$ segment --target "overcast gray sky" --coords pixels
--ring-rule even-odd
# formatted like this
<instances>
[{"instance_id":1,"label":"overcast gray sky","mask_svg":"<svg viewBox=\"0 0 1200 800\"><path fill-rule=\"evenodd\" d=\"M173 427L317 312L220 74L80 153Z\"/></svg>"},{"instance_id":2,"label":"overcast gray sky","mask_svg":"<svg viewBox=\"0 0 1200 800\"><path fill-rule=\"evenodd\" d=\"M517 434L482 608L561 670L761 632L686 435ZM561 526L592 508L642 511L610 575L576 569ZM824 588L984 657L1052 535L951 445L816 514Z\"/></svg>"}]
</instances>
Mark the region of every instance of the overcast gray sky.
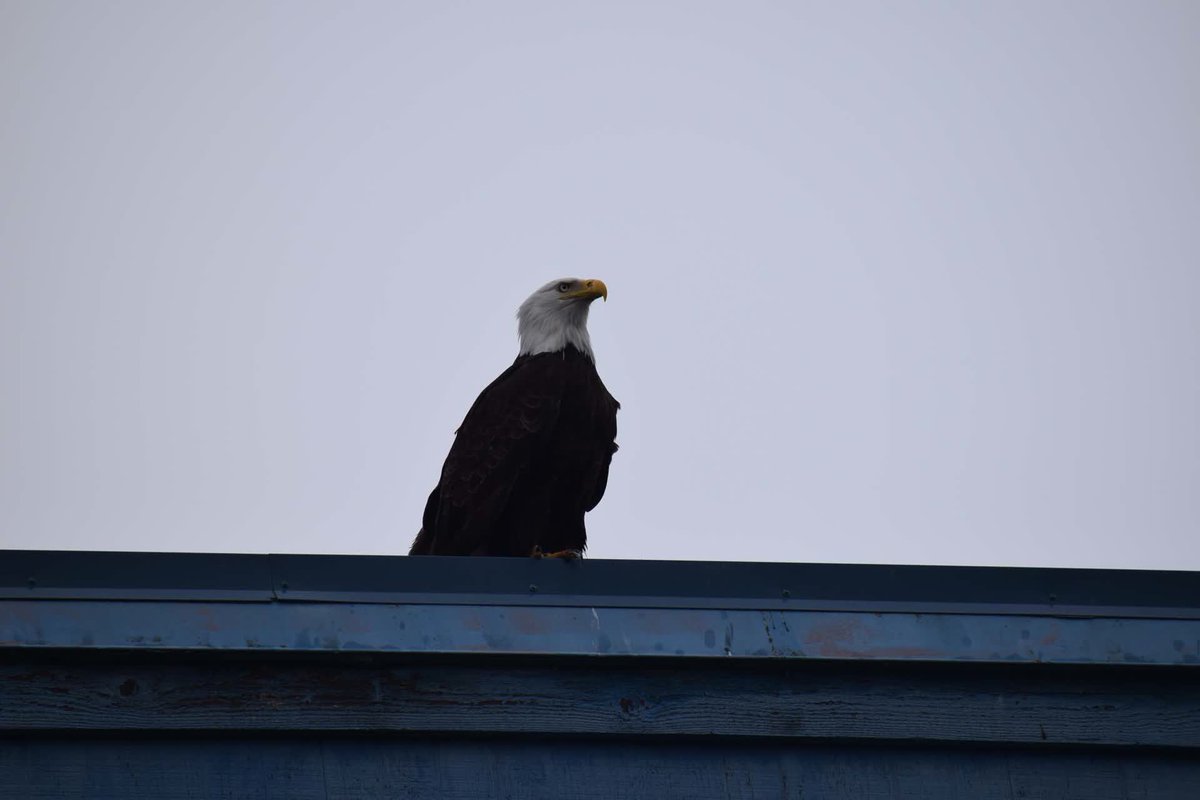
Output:
<instances>
[{"instance_id":1,"label":"overcast gray sky","mask_svg":"<svg viewBox=\"0 0 1200 800\"><path fill-rule=\"evenodd\" d=\"M559 276L603 277L611 298L593 308L590 326L602 376L623 407L609 493L588 522L593 557L1200 568L1200 2L614 3L0 2L0 547L364 553L406 553L458 422L480 389L516 355L514 309L536 286Z\"/></svg>"}]
</instances>

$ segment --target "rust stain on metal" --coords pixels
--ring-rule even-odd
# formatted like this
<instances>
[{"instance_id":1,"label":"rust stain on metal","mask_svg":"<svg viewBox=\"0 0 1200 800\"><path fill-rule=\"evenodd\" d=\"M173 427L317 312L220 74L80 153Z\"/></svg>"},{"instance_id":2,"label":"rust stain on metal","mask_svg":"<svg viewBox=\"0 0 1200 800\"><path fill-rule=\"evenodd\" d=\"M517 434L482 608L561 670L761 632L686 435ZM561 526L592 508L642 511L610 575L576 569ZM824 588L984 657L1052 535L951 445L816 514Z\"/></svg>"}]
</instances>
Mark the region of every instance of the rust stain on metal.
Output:
<instances>
[{"instance_id":1,"label":"rust stain on metal","mask_svg":"<svg viewBox=\"0 0 1200 800\"><path fill-rule=\"evenodd\" d=\"M198 626L203 630L213 632L219 631L220 627L214 619L212 609L208 607L201 607L196 610L197 615L201 620Z\"/></svg>"},{"instance_id":2,"label":"rust stain on metal","mask_svg":"<svg viewBox=\"0 0 1200 800\"><path fill-rule=\"evenodd\" d=\"M836 643L852 638L858 634L864 626L859 620L843 618L812 626L806 637L806 642L810 644Z\"/></svg>"},{"instance_id":3,"label":"rust stain on metal","mask_svg":"<svg viewBox=\"0 0 1200 800\"><path fill-rule=\"evenodd\" d=\"M549 620L543 615L532 611L521 609L515 609L510 612L508 621L512 628L521 634L530 635L540 635L552 633L552 627Z\"/></svg>"},{"instance_id":4,"label":"rust stain on metal","mask_svg":"<svg viewBox=\"0 0 1200 800\"><path fill-rule=\"evenodd\" d=\"M805 639L806 644L815 646L820 656L827 657L846 657L858 655L860 649L852 644L864 627L858 620L839 619L834 621L813 626L809 631Z\"/></svg>"},{"instance_id":5,"label":"rust stain on metal","mask_svg":"<svg viewBox=\"0 0 1200 800\"><path fill-rule=\"evenodd\" d=\"M814 646L819 656L833 658L937 658L945 655L942 649L907 645L880 645L871 643L879 638L878 632L858 620L850 619L841 619L818 625L810 629L804 643Z\"/></svg>"}]
</instances>

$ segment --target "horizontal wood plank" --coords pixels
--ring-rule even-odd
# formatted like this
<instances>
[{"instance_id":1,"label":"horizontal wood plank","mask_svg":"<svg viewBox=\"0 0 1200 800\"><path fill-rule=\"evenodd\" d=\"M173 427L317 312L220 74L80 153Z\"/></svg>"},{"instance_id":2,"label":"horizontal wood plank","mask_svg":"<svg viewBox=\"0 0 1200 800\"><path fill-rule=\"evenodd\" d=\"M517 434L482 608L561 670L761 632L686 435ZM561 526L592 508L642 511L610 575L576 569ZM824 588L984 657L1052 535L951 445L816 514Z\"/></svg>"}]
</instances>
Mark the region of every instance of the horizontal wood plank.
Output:
<instances>
[{"instance_id":1,"label":"horizontal wood plank","mask_svg":"<svg viewBox=\"0 0 1200 800\"><path fill-rule=\"evenodd\" d=\"M479 798L582 800L819 798L826 800L1136 800L1193 800L1200 777L1200 761L1162 753L1125 751L1101 759L1087 753L921 747L903 748L773 742L746 744L502 739L388 739L355 737L109 739L0 739L0 797L43 800L71 797L92 800L196 800L262 798L365 800L475 800Z\"/></svg>"},{"instance_id":2,"label":"horizontal wood plank","mask_svg":"<svg viewBox=\"0 0 1200 800\"><path fill-rule=\"evenodd\" d=\"M822 665L748 670L745 665L697 666L682 670L602 663L529 666L439 664L399 667L374 664L326 664L278 659L264 662L162 663L38 663L0 666L0 731L168 730L293 731L376 731L487 734L759 737L1001 743L1036 745L1113 745L1200 748L1200 684L1189 676L1092 668L1013 673L969 667L888 669Z\"/></svg>"}]
</instances>

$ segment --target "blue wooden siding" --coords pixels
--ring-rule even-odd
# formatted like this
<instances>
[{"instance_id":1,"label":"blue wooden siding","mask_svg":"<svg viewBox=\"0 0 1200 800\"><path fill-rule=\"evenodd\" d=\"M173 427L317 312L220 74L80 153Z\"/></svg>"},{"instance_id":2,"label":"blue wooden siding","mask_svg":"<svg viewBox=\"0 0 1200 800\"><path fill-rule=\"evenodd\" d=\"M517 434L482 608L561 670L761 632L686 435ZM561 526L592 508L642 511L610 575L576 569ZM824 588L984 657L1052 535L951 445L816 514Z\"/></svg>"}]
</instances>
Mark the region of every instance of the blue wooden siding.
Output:
<instances>
[{"instance_id":1,"label":"blue wooden siding","mask_svg":"<svg viewBox=\"0 0 1200 800\"><path fill-rule=\"evenodd\" d=\"M91 553L0 551L0 798L442 797L1166 798L1200 798L1200 575L1177 572L601 561Z\"/></svg>"}]
</instances>

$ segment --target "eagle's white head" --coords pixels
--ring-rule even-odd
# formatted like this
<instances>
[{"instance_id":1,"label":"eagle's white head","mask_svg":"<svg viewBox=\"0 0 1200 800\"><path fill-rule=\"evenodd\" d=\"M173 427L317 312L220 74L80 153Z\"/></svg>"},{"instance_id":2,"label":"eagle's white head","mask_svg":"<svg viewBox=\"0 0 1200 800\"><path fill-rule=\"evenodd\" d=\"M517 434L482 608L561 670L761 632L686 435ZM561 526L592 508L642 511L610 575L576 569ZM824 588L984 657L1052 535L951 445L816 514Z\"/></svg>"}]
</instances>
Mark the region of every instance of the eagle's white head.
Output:
<instances>
[{"instance_id":1,"label":"eagle's white head","mask_svg":"<svg viewBox=\"0 0 1200 800\"><path fill-rule=\"evenodd\" d=\"M529 355L563 350L569 343L594 361L594 357L586 325L590 305L597 297L607 299L607 288L603 281L595 279L564 278L545 284L522 303L517 312L520 355Z\"/></svg>"}]
</instances>

